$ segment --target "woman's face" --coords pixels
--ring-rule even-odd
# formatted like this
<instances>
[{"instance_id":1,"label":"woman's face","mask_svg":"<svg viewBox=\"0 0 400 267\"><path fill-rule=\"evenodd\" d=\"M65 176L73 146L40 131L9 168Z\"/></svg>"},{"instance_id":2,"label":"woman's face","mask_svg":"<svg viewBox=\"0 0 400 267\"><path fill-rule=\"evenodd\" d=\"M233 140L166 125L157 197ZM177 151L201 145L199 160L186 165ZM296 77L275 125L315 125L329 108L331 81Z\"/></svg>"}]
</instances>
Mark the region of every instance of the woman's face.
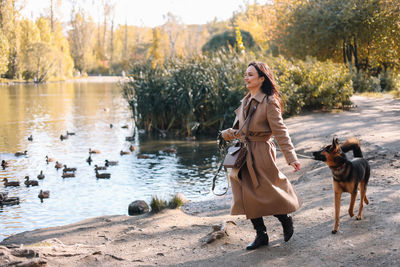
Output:
<instances>
[{"instance_id":1,"label":"woman's face","mask_svg":"<svg viewBox=\"0 0 400 267\"><path fill-rule=\"evenodd\" d=\"M265 78L261 76L261 78L259 75L257 71L254 66L249 66L246 71L244 79L246 84L246 88L250 89L249 90L262 88L261 87L261 86Z\"/></svg>"}]
</instances>

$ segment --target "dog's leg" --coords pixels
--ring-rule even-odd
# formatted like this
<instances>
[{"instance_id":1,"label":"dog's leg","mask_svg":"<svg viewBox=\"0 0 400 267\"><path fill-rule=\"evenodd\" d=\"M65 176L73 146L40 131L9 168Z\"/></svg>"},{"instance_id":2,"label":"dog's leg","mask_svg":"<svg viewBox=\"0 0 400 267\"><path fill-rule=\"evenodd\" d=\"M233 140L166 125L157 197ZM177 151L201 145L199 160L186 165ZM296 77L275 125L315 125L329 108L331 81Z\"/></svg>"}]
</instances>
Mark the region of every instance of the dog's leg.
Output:
<instances>
[{"instance_id":1,"label":"dog's leg","mask_svg":"<svg viewBox=\"0 0 400 267\"><path fill-rule=\"evenodd\" d=\"M334 227L332 231L332 234L336 234L338 230L339 226L340 207L341 197L342 193L342 189L340 187L337 183L338 182L334 182L334 196L335 214L335 218Z\"/></svg>"},{"instance_id":2,"label":"dog's leg","mask_svg":"<svg viewBox=\"0 0 400 267\"><path fill-rule=\"evenodd\" d=\"M360 202L358 214L356 218L357 220L361 220L362 218L362 214L363 204L365 200L367 205L369 202L367 198L366 197L366 186L365 182L361 182L360 185Z\"/></svg>"},{"instance_id":3,"label":"dog's leg","mask_svg":"<svg viewBox=\"0 0 400 267\"><path fill-rule=\"evenodd\" d=\"M354 215L354 210L355 202L357 195L357 191L358 193L357 189L355 192L351 193L350 205L349 206L348 212L350 217L353 217Z\"/></svg>"},{"instance_id":4,"label":"dog's leg","mask_svg":"<svg viewBox=\"0 0 400 267\"><path fill-rule=\"evenodd\" d=\"M368 205L369 203L369 201L366 195L365 195L364 199L364 203Z\"/></svg>"}]
</instances>

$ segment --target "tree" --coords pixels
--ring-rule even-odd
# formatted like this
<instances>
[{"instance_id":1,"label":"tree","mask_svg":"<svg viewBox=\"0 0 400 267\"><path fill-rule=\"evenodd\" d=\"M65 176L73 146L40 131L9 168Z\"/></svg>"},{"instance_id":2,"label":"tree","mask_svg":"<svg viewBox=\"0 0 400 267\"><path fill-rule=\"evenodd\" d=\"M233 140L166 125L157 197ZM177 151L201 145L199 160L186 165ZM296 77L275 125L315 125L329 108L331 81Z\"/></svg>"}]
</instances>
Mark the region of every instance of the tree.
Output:
<instances>
[{"instance_id":1,"label":"tree","mask_svg":"<svg viewBox=\"0 0 400 267\"><path fill-rule=\"evenodd\" d=\"M177 55L176 46L179 39L183 32L183 24L178 16L173 15L172 13L168 12L167 15L163 16L167 19L167 21L162 27L163 31L168 35L168 37L170 48L170 57L174 57Z\"/></svg>"},{"instance_id":2,"label":"tree","mask_svg":"<svg viewBox=\"0 0 400 267\"><path fill-rule=\"evenodd\" d=\"M148 53L148 58L151 60L153 68L157 67L155 66L162 63L163 61L163 56L161 50L161 35L160 28L156 27L154 28L153 29L153 39L150 47Z\"/></svg>"},{"instance_id":3,"label":"tree","mask_svg":"<svg viewBox=\"0 0 400 267\"><path fill-rule=\"evenodd\" d=\"M20 56L19 43L20 27L18 19L19 17L19 10L24 6L15 0L0 0L0 30L2 30L4 36L7 41L8 45L8 63L7 70L4 77L13 79L17 78L20 74Z\"/></svg>"},{"instance_id":4,"label":"tree","mask_svg":"<svg viewBox=\"0 0 400 267\"><path fill-rule=\"evenodd\" d=\"M94 30L95 26L91 19L87 19L84 11L80 10L71 14L71 29L68 33L68 37L71 49L71 55L73 59L74 63L76 69L83 73L87 71L93 66L95 59L92 53L94 49L93 48Z\"/></svg>"},{"instance_id":5,"label":"tree","mask_svg":"<svg viewBox=\"0 0 400 267\"><path fill-rule=\"evenodd\" d=\"M301 4L294 7L290 15L286 17L288 23L281 40L289 54L303 59L308 55L314 56L321 60L332 58L336 61L341 61L348 64L350 69L353 65L357 69L382 68L382 66L398 66L400 51L399 47L400 31L399 19L400 15L400 7L395 1L383 0L350 0L346 1L336 0L319 1L315 0L300 0Z\"/></svg>"},{"instance_id":6,"label":"tree","mask_svg":"<svg viewBox=\"0 0 400 267\"><path fill-rule=\"evenodd\" d=\"M236 38L236 34L235 31L231 31L226 31L220 34L214 35L207 43L206 42L202 48L203 53L204 52L211 51L215 51L221 49L221 48L236 47L237 42ZM256 48L256 45L253 38L249 32L244 31L240 31L241 33L244 47L251 49Z\"/></svg>"},{"instance_id":7,"label":"tree","mask_svg":"<svg viewBox=\"0 0 400 267\"><path fill-rule=\"evenodd\" d=\"M234 19L234 24L238 26L241 30L247 31L251 34L257 44L261 46L262 49L266 51L269 50L274 36L274 31L276 27L276 14L275 10L272 5L268 3L264 5L261 5L257 3L251 4L247 3L244 11L235 14Z\"/></svg>"},{"instance_id":8,"label":"tree","mask_svg":"<svg viewBox=\"0 0 400 267\"><path fill-rule=\"evenodd\" d=\"M46 80L52 73L58 55L50 45L42 42L38 42L31 44L27 50L27 56L25 59L25 73L24 75L26 79L33 78L35 82L41 82Z\"/></svg>"},{"instance_id":9,"label":"tree","mask_svg":"<svg viewBox=\"0 0 400 267\"><path fill-rule=\"evenodd\" d=\"M8 42L6 38L1 29L0 30L0 78L2 74L3 74L7 71L8 61L8 57L9 57L8 53L9 51Z\"/></svg>"}]
</instances>

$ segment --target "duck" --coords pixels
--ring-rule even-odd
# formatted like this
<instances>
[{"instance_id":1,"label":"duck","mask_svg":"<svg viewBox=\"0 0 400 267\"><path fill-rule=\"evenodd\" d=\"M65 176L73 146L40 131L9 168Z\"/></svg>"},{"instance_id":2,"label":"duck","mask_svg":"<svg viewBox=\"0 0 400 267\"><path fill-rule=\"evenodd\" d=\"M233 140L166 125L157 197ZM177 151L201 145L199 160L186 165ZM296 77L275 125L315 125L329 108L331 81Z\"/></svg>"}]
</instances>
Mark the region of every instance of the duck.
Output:
<instances>
[{"instance_id":1,"label":"duck","mask_svg":"<svg viewBox=\"0 0 400 267\"><path fill-rule=\"evenodd\" d=\"M151 157L146 155L140 154L135 155L137 156L137 158L143 159L147 159Z\"/></svg>"},{"instance_id":2,"label":"duck","mask_svg":"<svg viewBox=\"0 0 400 267\"><path fill-rule=\"evenodd\" d=\"M101 166L95 165L95 171L98 170L106 170L107 168L107 166Z\"/></svg>"},{"instance_id":3,"label":"duck","mask_svg":"<svg viewBox=\"0 0 400 267\"><path fill-rule=\"evenodd\" d=\"M128 129L130 127L128 125L125 125L121 126L121 128Z\"/></svg>"},{"instance_id":4,"label":"duck","mask_svg":"<svg viewBox=\"0 0 400 267\"><path fill-rule=\"evenodd\" d=\"M163 152L168 153L176 153L176 149L171 147L169 148L167 148L163 150Z\"/></svg>"},{"instance_id":5,"label":"duck","mask_svg":"<svg viewBox=\"0 0 400 267\"><path fill-rule=\"evenodd\" d=\"M135 151L135 147L132 145L130 145L129 149L131 152Z\"/></svg>"},{"instance_id":6,"label":"duck","mask_svg":"<svg viewBox=\"0 0 400 267\"><path fill-rule=\"evenodd\" d=\"M95 173L96 171L96 178L101 179L109 179L111 175L110 173L99 173L96 169Z\"/></svg>"},{"instance_id":7,"label":"duck","mask_svg":"<svg viewBox=\"0 0 400 267\"><path fill-rule=\"evenodd\" d=\"M16 186L20 186L20 182L18 181L11 181L9 182L7 178L3 178L4 186L7 187Z\"/></svg>"},{"instance_id":8,"label":"duck","mask_svg":"<svg viewBox=\"0 0 400 267\"><path fill-rule=\"evenodd\" d=\"M61 133L60 138L61 142L62 141L66 139L68 139L68 135L62 135Z\"/></svg>"},{"instance_id":9,"label":"duck","mask_svg":"<svg viewBox=\"0 0 400 267\"><path fill-rule=\"evenodd\" d=\"M107 166L113 166L118 165L118 161L110 161L106 159L105 162L105 166L109 167Z\"/></svg>"},{"instance_id":10,"label":"duck","mask_svg":"<svg viewBox=\"0 0 400 267\"><path fill-rule=\"evenodd\" d=\"M25 180L26 180L24 183L27 187L32 186L38 186L38 181L34 180L28 180L30 179L29 176L25 176Z\"/></svg>"},{"instance_id":11,"label":"duck","mask_svg":"<svg viewBox=\"0 0 400 267\"><path fill-rule=\"evenodd\" d=\"M27 138L28 140L29 141L33 141L33 136L31 135Z\"/></svg>"},{"instance_id":12,"label":"duck","mask_svg":"<svg viewBox=\"0 0 400 267\"><path fill-rule=\"evenodd\" d=\"M47 165L49 162L53 162L56 160L53 158L49 158L46 154L46 159Z\"/></svg>"},{"instance_id":13,"label":"duck","mask_svg":"<svg viewBox=\"0 0 400 267\"><path fill-rule=\"evenodd\" d=\"M0 202L4 200L6 197L7 199L8 192L0 192Z\"/></svg>"},{"instance_id":14,"label":"duck","mask_svg":"<svg viewBox=\"0 0 400 267\"><path fill-rule=\"evenodd\" d=\"M67 137L69 135L75 135L75 133L73 132L69 132L67 129L66 133Z\"/></svg>"},{"instance_id":15,"label":"duck","mask_svg":"<svg viewBox=\"0 0 400 267\"><path fill-rule=\"evenodd\" d=\"M45 178L45 175L44 175L42 170L41 170L39 175L36 177L41 180Z\"/></svg>"},{"instance_id":16,"label":"duck","mask_svg":"<svg viewBox=\"0 0 400 267\"><path fill-rule=\"evenodd\" d=\"M50 191L46 190L47 191L40 190L40 193L38 194L38 198L42 199L41 200L42 203L44 198L49 198L50 194Z\"/></svg>"},{"instance_id":17,"label":"duck","mask_svg":"<svg viewBox=\"0 0 400 267\"><path fill-rule=\"evenodd\" d=\"M131 153L127 151L122 151L121 149L120 153L121 157L123 155L127 155Z\"/></svg>"},{"instance_id":18,"label":"duck","mask_svg":"<svg viewBox=\"0 0 400 267\"><path fill-rule=\"evenodd\" d=\"M68 168L67 165L64 165L63 173L64 172L74 172L78 169L76 168Z\"/></svg>"},{"instance_id":19,"label":"duck","mask_svg":"<svg viewBox=\"0 0 400 267\"><path fill-rule=\"evenodd\" d=\"M0 206L7 205L16 205L20 203L19 198L20 197L7 197L7 194L1 193L0 194Z\"/></svg>"},{"instance_id":20,"label":"duck","mask_svg":"<svg viewBox=\"0 0 400 267\"><path fill-rule=\"evenodd\" d=\"M86 159L86 162L88 162L89 166L93 160L92 161L91 154L88 155L90 156Z\"/></svg>"},{"instance_id":21,"label":"duck","mask_svg":"<svg viewBox=\"0 0 400 267\"><path fill-rule=\"evenodd\" d=\"M23 151L25 152L16 152L14 155L18 157L20 156L27 155L27 150Z\"/></svg>"},{"instance_id":22,"label":"duck","mask_svg":"<svg viewBox=\"0 0 400 267\"><path fill-rule=\"evenodd\" d=\"M75 177L75 173L63 172L62 177L63 178L70 178Z\"/></svg>"},{"instance_id":23,"label":"duck","mask_svg":"<svg viewBox=\"0 0 400 267\"><path fill-rule=\"evenodd\" d=\"M57 161L56 160L55 167L57 170L63 167L63 164Z\"/></svg>"},{"instance_id":24,"label":"duck","mask_svg":"<svg viewBox=\"0 0 400 267\"><path fill-rule=\"evenodd\" d=\"M90 147L89 150L89 154L97 154L102 153L98 150L92 150Z\"/></svg>"},{"instance_id":25,"label":"duck","mask_svg":"<svg viewBox=\"0 0 400 267\"><path fill-rule=\"evenodd\" d=\"M128 136L124 139L127 141L134 141L135 139L135 137L133 136Z\"/></svg>"},{"instance_id":26,"label":"duck","mask_svg":"<svg viewBox=\"0 0 400 267\"><path fill-rule=\"evenodd\" d=\"M3 159L1 165L3 169L4 169L9 166L9 163L4 160Z\"/></svg>"}]
</instances>

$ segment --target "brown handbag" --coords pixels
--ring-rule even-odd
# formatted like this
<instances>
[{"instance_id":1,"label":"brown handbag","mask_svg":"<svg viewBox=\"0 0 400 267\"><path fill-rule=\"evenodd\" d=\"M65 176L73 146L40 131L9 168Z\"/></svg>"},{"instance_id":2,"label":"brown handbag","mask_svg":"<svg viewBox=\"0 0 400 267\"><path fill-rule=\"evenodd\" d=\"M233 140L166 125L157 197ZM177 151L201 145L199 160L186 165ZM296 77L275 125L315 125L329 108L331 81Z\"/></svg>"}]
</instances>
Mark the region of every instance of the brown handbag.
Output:
<instances>
[{"instance_id":1,"label":"brown handbag","mask_svg":"<svg viewBox=\"0 0 400 267\"><path fill-rule=\"evenodd\" d=\"M247 143L245 143L241 142L237 142L234 146L229 147L223 163L224 168L239 168L239 169L243 166L246 161L247 154L248 152L247 147ZM238 135L248 121L248 124L246 133L245 137L246 141L247 142L247 135L249 128L249 122L251 118L257 107L258 103L257 102L251 111L248 115L242 126L234 135Z\"/></svg>"}]
</instances>

